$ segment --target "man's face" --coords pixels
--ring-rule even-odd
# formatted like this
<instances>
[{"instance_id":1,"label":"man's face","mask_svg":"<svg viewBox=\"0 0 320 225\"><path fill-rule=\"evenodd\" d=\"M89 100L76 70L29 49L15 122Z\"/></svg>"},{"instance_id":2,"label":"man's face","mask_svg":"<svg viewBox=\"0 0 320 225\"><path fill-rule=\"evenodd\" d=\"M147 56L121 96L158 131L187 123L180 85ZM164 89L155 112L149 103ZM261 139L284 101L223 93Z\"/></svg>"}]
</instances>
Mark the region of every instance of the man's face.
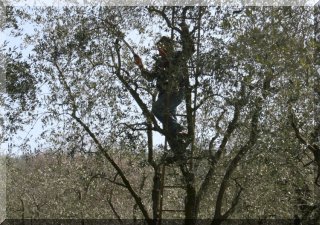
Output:
<instances>
[{"instance_id":1,"label":"man's face","mask_svg":"<svg viewBox=\"0 0 320 225\"><path fill-rule=\"evenodd\" d=\"M158 43L157 46L158 52L159 50L159 55L162 56L166 56L168 52L168 47L163 43Z\"/></svg>"}]
</instances>

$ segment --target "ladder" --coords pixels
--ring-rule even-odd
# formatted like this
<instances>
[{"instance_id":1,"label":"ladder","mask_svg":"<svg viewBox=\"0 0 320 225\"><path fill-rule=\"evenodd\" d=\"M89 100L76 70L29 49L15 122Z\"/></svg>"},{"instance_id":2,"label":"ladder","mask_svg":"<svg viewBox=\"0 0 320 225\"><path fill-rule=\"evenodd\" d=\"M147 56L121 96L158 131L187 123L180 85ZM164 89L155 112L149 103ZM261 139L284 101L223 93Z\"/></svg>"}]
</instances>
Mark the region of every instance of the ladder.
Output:
<instances>
[{"instance_id":1,"label":"ladder","mask_svg":"<svg viewBox=\"0 0 320 225\"><path fill-rule=\"evenodd\" d=\"M161 225L162 220L163 218L168 219L185 219L185 209L186 189L186 185L184 182L184 178L179 165L176 163L168 164L164 163L161 168L160 189L160 194L159 205L157 214L159 217L156 225ZM188 165L191 170L193 167L193 157L194 143L191 143L190 152L188 159L184 162L182 162L184 166ZM198 9L198 15L190 18L184 18L187 20L191 20L195 21L197 26L200 26L200 24L202 9L200 6ZM200 40L200 29L198 29L196 47L196 60L200 59L199 58ZM174 6L172 9L172 15L171 19L172 25L176 24L176 20L181 19L175 15L176 13ZM188 66L190 71L194 72L197 75L200 69L192 65ZM167 145L168 147L167 139L165 139L164 151L167 152ZM171 33L171 38L174 39L174 32L172 28ZM197 97L197 93L195 93L195 98ZM170 207L167 206L170 205Z\"/></svg>"},{"instance_id":2,"label":"ladder","mask_svg":"<svg viewBox=\"0 0 320 225\"><path fill-rule=\"evenodd\" d=\"M184 200L186 188L183 182L183 176L178 172L179 168L174 165L170 166L163 163L161 173L161 178L160 201L159 212L160 222L162 218L179 219L183 218L185 210L184 211L185 203L185 198ZM164 202L168 204L164 205ZM166 205L170 205L170 209L168 206Z\"/></svg>"}]
</instances>

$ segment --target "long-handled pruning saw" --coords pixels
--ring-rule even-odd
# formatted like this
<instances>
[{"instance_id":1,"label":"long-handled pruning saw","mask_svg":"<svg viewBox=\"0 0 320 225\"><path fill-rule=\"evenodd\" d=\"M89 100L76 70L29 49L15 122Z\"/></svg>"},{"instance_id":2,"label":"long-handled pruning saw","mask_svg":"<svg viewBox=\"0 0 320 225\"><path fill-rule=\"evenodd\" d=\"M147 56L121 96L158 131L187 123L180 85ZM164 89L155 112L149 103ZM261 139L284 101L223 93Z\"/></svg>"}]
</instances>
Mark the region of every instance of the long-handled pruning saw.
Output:
<instances>
[{"instance_id":1,"label":"long-handled pruning saw","mask_svg":"<svg viewBox=\"0 0 320 225\"><path fill-rule=\"evenodd\" d=\"M136 54L134 50L130 45L124 38L125 37L118 37L117 40L118 43L120 39L125 45L126 45L133 55L135 59L136 58L139 57L138 54Z\"/></svg>"}]
</instances>

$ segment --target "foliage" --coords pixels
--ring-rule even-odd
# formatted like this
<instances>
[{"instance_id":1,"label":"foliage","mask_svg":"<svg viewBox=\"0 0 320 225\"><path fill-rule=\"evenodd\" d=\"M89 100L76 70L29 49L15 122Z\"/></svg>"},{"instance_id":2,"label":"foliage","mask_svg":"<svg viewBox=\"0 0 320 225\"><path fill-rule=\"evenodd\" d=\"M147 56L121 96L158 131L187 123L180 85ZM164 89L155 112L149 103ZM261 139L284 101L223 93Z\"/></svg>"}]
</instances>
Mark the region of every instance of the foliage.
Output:
<instances>
[{"instance_id":1,"label":"foliage","mask_svg":"<svg viewBox=\"0 0 320 225\"><path fill-rule=\"evenodd\" d=\"M306 219L315 218L319 201L313 198L313 172L310 161L313 156L298 134L308 138L314 135L312 122L314 71L313 62L315 43L313 38L312 9L305 7L247 7L239 10L231 7L121 7L9 8L10 16L6 28L23 40L24 45L33 47L28 57L8 51L8 93L4 96L9 118L14 118L6 126L7 131L13 133L27 128L21 124L31 124L36 121L41 121L43 128L38 140L37 151L50 152L43 162L38 156L31 155L30 169L22 182L30 181L29 186L14 185L19 195L9 198L12 217L17 217L21 201L26 201L28 212L24 216L36 218L52 218L56 217L75 218L156 218L160 193L159 178L163 148L159 143L154 143L150 131L166 134L149 110L155 96L153 85L143 80L133 61L131 51L123 39L142 57L147 68L152 68L152 56L156 54L152 45L163 34L170 35L172 30L178 46L183 47L183 33L177 24L182 21L186 22L197 46L197 52L190 61L189 78L185 103L179 110L179 114L188 115L179 119L187 126L192 145L182 150L192 154L193 161L176 166L186 190L185 210L192 213L186 214L186 224L193 224L197 218L210 218L215 225L221 220L232 218L292 218L295 213ZM16 183L20 174L26 171L18 166L23 162L13 158L11 183ZM104 175L108 172L106 180L93 181L89 177L100 172ZM33 25L33 32L23 32L23 23ZM171 200L178 201L181 192L172 193ZM33 185L41 191L37 195L28 189ZM58 212L52 209L58 205L64 205L64 211ZM74 166L65 155L75 156ZM171 23L172 12L176 14L175 23ZM175 206L169 199L164 206ZM105 200L97 205L96 198ZM58 192L52 191L57 187L62 187ZM50 162L47 166L36 163ZM69 193L67 198L62 197L63 193ZM21 150L27 146L17 146ZM89 189L88 181L93 182Z\"/></svg>"}]
</instances>

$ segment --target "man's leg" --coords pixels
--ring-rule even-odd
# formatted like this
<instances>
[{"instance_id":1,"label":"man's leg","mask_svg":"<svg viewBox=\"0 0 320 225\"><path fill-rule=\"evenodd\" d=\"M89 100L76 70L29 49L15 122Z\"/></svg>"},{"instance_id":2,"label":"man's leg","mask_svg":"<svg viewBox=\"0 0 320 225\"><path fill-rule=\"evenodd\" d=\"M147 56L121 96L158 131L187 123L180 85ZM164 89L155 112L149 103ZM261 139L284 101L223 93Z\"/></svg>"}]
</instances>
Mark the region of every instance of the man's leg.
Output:
<instances>
[{"instance_id":1,"label":"man's leg","mask_svg":"<svg viewBox=\"0 0 320 225\"><path fill-rule=\"evenodd\" d=\"M177 120L176 114L177 108L182 102L184 98L183 92L176 92L169 95L170 103L168 108L169 114L169 121L172 126L168 128L172 131L171 132L175 134L183 130L184 129L183 126L178 123Z\"/></svg>"},{"instance_id":2,"label":"man's leg","mask_svg":"<svg viewBox=\"0 0 320 225\"><path fill-rule=\"evenodd\" d=\"M184 129L183 128L180 124L178 124L176 116L176 109L178 105L180 105L183 99L183 93L180 92L176 93L170 93L172 94L163 93L159 95L157 101L154 103L152 107L152 111L154 114L160 121L163 125L164 129L168 130L171 134L175 135L175 134L180 131Z\"/></svg>"}]
</instances>

